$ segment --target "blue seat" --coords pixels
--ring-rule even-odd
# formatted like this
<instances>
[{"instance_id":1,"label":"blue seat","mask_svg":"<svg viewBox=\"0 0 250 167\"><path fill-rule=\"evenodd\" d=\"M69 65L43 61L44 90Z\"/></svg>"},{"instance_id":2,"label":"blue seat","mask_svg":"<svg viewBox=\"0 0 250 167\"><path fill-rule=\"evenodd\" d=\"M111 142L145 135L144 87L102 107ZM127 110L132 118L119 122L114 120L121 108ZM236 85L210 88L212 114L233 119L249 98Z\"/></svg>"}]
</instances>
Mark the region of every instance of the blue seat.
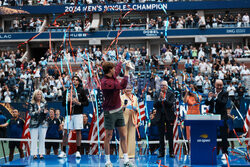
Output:
<instances>
[{"instance_id":1,"label":"blue seat","mask_svg":"<svg viewBox=\"0 0 250 167\"><path fill-rule=\"evenodd\" d=\"M138 27L134 27L134 30L139 30L141 28Z\"/></svg>"}]
</instances>

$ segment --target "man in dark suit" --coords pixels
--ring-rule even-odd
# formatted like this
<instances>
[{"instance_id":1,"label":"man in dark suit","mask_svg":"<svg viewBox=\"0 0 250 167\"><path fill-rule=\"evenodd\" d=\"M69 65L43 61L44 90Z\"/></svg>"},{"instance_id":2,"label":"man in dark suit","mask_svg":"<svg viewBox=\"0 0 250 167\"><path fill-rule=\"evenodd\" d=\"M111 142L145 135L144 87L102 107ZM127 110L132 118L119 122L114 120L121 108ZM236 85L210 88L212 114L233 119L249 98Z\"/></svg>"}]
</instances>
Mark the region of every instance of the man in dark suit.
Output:
<instances>
[{"instance_id":1,"label":"man in dark suit","mask_svg":"<svg viewBox=\"0 0 250 167\"><path fill-rule=\"evenodd\" d=\"M161 89L159 93L156 97L154 102L154 106L157 111L156 114L156 122L158 123L159 131L160 136L159 137L160 145L158 158L166 156L165 155L165 142L164 138L165 134L165 126L167 130L167 132L166 137L168 141L169 145L169 154L171 158L176 157L174 156L173 141L173 127L175 118L174 107L175 98L174 93L169 90L168 89L168 85L166 81L162 81L161 84Z\"/></svg>"},{"instance_id":2,"label":"man in dark suit","mask_svg":"<svg viewBox=\"0 0 250 167\"><path fill-rule=\"evenodd\" d=\"M227 124L227 118L228 118L227 114L227 110L226 106L228 99L228 94L227 92L223 90L223 81L218 79L215 82L215 91L213 92L209 92L208 97L208 98L205 103L207 105L209 105L209 111L210 113L219 114L221 115L221 120L223 120L223 126L220 126L220 133L222 140L222 152L223 154L222 159L226 159L225 153L226 154L228 154L227 147L228 149L229 144L227 140L228 136L227 129L228 129Z\"/></svg>"}]
</instances>

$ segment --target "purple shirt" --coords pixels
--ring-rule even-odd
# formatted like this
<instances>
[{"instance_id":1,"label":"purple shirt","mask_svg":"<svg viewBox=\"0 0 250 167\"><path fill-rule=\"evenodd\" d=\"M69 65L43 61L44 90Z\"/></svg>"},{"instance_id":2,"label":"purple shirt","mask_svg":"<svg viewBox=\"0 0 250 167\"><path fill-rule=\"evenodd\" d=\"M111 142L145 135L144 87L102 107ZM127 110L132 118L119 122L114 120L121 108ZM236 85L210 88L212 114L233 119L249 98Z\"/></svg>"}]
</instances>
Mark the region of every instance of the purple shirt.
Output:
<instances>
[{"instance_id":1,"label":"purple shirt","mask_svg":"<svg viewBox=\"0 0 250 167\"><path fill-rule=\"evenodd\" d=\"M117 79L117 77L121 70L122 64L120 61L115 68L115 76L110 77L104 76L104 77L101 81L101 85L103 93L104 100L103 101L103 109L104 111L108 111L120 108L121 107L120 90L126 88L128 81L128 77L126 76L125 75L121 82Z\"/></svg>"}]
</instances>

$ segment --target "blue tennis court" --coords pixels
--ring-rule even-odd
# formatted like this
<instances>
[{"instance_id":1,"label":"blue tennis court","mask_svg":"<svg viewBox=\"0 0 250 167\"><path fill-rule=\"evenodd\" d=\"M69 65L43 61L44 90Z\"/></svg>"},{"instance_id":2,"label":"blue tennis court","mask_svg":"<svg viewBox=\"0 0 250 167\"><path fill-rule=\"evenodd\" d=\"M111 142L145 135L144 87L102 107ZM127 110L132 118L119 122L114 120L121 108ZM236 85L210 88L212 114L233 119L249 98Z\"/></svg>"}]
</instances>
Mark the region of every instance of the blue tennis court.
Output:
<instances>
[{"instance_id":1,"label":"blue tennis court","mask_svg":"<svg viewBox=\"0 0 250 167\"><path fill-rule=\"evenodd\" d=\"M57 156L53 155L48 155L50 156L45 156L45 159L41 160L40 159L34 160L30 157L26 157L22 159L18 159L12 162L10 162L0 165L3 167L12 166L21 166L44 167L55 167L59 166L72 167L74 166L79 167L104 167L105 165L105 160L103 154L102 156L90 155L83 155L80 159L76 159L74 155L68 156L67 158L63 159L58 159ZM176 158L171 158L167 155L163 158L157 158L157 155L151 155L145 156L147 155L143 156L137 156L135 160L131 160L138 166L136 167L158 167L160 162L160 166L177 167L191 166L190 161L190 157L186 155L182 155L179 161L179 156L174 157ZM237 155L232 155L232 153L229 157L229 165L232 166L250 166L250 162L247 161L243 156ZM114 167L118 167L123 166L123 160L120 160L118 156L112 154L111 158L111 162L112 162ZM227 161L225 160L221 160L221 156L220 154L217 158L217 166L227 166Z\"/></svg>"}]
</instances>

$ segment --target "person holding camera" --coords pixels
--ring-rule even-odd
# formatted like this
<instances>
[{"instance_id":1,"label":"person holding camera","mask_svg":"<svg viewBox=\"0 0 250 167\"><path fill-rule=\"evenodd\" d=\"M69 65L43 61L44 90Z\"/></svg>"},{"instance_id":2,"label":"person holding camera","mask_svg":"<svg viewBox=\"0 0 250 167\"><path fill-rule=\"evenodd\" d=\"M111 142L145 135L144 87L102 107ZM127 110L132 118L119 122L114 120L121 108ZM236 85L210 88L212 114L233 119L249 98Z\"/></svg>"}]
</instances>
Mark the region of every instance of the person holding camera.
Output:
<instances>
[{"instance_id":1,"label":"person holding camera","mask_svg":"<svg viewBox=\"0 0 250 167\"><path fill-rule=\"evenodd\" d=\"M132 85L128 85L124 91L124 93L121 97L121 102L124 109L123 116L124 114L125 126L127 130L127 138L128 156L130 158L135 158L136 138L136 134L137 118L138 104L137 97L132 94ZM119 145L119 157L122 157L122 154L121 145Z\"/></svg>"}]
</instances>

